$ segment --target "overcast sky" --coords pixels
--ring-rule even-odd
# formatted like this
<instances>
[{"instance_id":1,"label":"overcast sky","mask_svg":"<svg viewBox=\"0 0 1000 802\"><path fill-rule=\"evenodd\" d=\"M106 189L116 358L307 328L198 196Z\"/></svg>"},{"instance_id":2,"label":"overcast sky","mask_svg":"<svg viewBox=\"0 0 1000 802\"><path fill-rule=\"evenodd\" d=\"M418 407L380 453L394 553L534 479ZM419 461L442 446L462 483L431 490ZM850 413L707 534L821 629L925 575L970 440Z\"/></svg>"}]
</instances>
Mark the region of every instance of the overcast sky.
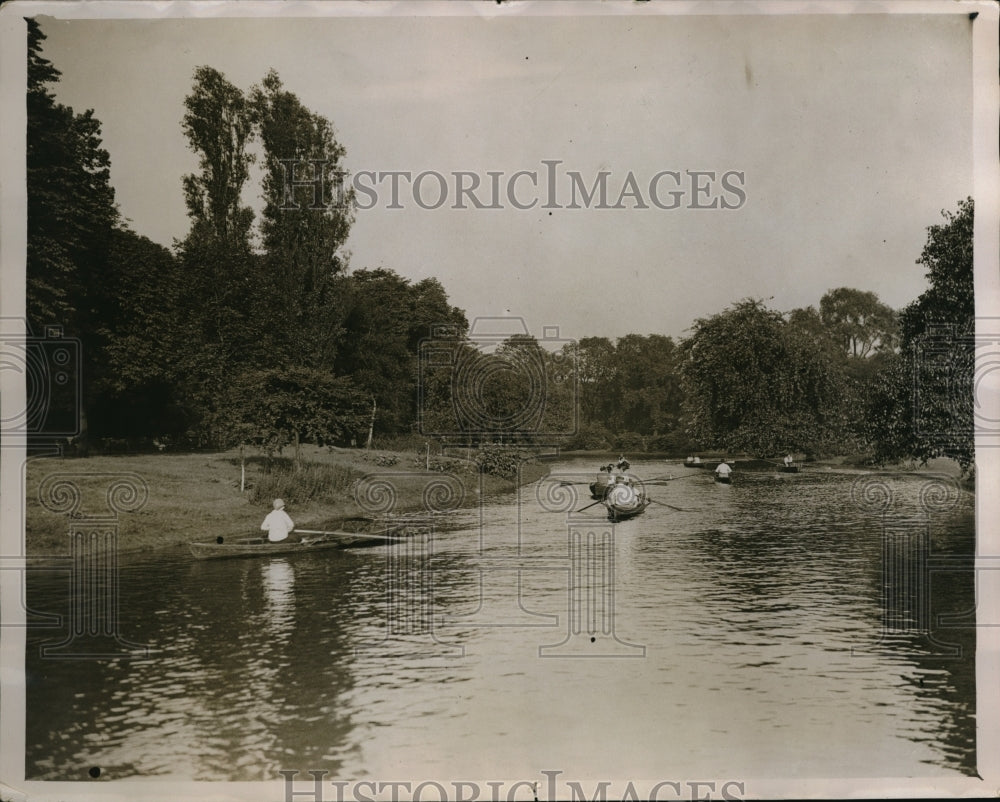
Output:
<instances>
[{"instance_id":1,"label":"overcast sky","mask_svg":"<svg viewBox=\"0 0 1000 802\"><path fill-rule=\"evenodd\" d=\"M168 246L187 232L180 177L196 167L179 125L195 67L209 64L246 90L273 68L307 106L333 121L350 171L435 171L449 180L447 203L435 210L420 208L408 183L401 183L399 209L391 209L386 179L372 208L359 211L348 242L352 268L388 267L411 279L438 276L455 304L475 316L521 315L539 337L543 326L559 326L563 337L660 333L681 337L696 317L710 315L747 296L761 297L779 311L817 303L826 290L843 285L872 291L895 308L910 302L927 286L917 259L930 226L972 191L971 24L966 15L657 16L646 6L626 5L622 15L533 17L511 14L433 18L345 18L298 20L42 21L45 54L63 73L56 97L80 111L92 107L103 125L119 206L136 231ZM545 160L558 160L556 205L567 206L572 170L589 185L607 170L610 206L632 172L639 192L618 209L547 208ZM478 196L490 204L489 180L499 180L501 209L453 208L455 171L471 171L483 181ZM664 206L672 189L685 191L676 210L655 207L648 183L663 170L680 173L681 187L667 174L657 186ZM717 180L702 178L707 194L694 195L687 171L715 171ZM537 174L516 179L514 200L535 208L513 208L506 185L518 170ZM424 204L437 200L437 182L421 184ZM719 181L728 170L743 174L730 180L740 191L725 191ZM715 200L738 208L694 209Z\"/></svg>"}]
</instances>

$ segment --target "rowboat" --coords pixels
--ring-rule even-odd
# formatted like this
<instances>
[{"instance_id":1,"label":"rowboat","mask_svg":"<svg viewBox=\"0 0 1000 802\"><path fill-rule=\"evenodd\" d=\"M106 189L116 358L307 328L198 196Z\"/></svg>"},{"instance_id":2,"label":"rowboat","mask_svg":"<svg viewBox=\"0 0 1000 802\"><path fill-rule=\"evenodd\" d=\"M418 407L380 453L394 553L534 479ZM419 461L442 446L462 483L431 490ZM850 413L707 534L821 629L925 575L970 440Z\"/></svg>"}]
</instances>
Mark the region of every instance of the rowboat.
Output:
<instances>
[{"instance_id":1,"label":"rowboat","mask_svg":"<svg viewBox=\"0 0 1000 802\"><path fill-rule=\"evenodd\" d=\"M399 542L404 538L398 526L388 526L367 530L357 529L352 531L347 529L324 532L297 532L284 541L272 542L264 540L264 536L258 535L230 538L218 537L212 542L192 542L188 544L192 555L199 559L234 557L285 555L310 552L380 545Z\"/></svg>"},{"instance_id":2,"label":"rowboat","mask_svg":"<svg viewBox=\"0 0 1000 802\"><path fill-rule=\"evenodd\" d=\"M641 498L635 506L625 507L612 503L606 502L609 520L616 522L632 518L642 513L650 505L651 501L645 498Z\"/></svg>"},{"instance_id":3,"label":"rowboat","mask_svg":"<svg viewBox=\"0 0 1000 802\"><path fill-rule=\"evenodd\" d=\"M778 469L782 472L789 473L798 473L800 470L799 466L793 465L783 465Z\"/></svg>"},{"instance_id":4,"label":"rowboat","mask_svg":"<svg viewBox=\"0 0 1000 802\"><path fill-rule=\"evenodd\" d=\"M614 522L628 519L640 515L651 502L638 490L632 485L624 481L615 485L610 489L604 499L609 519Z\"/></svg>"},{"instance_id":5,"label":"rowboat","mask_svg":"<svg viewBox=\"0 0 1000 802\"><path fill-rule=\"evenodd\" d=\"M705 464L703 463L685 462L683 467L690 468L704 468Z\"/></svg>"},{"instance_id":6,"label":"rowboat","mask_svg":"<svg viewBox=\"0 0 1000 802\"><path fill-rule=\"evenodd\" d=\"M715 482L723 484L732 484L732 479L731 475L722 476L717 474L715 476Z\"/></svg>"}]
</instances>

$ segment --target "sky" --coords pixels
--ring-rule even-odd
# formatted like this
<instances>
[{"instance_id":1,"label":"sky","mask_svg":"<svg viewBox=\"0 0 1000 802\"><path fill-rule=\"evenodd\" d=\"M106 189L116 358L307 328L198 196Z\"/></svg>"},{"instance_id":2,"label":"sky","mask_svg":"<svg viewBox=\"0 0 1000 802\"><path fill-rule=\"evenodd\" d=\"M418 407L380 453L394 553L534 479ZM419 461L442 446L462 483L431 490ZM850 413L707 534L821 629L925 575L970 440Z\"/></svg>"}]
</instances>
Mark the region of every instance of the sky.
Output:
<instances>
[{"instance_id":1,"label":"sky","mask_svg":"<svg viewBox=\"0 0 1000 802\"><path fill-rule=\"evenodd\" d=\"M386 267L414 280L435 275L468 317L521 316L533 335L566 338L657 333L683 337L693 322L750 296L782 311L818 303L825 291L843 285L873 291L891 307L903 307L927 287L918 259L929 227L973 191L971 25L966 15L661 15L632 3L616 14L601 14L537 16L499 11L445 17L347 17L316 19L43 20L44 54L62 73L56 98L80 111L92 107L101 123L120 209L136 231L168 246L188 231L180 180L197 165L181 131L182 105L197 65L210 65L247 90L273 68L306 106L332 120L352 175L379 190L371 209L359 210L347 244L352 269ZM388 171L441 174L449 184L445 204L424 209L405 180L394 210L387 181L375 179ZM617 208L568 208L573 171L588 187L606 170L611 207L632 173L643 209L632 194ZM480 179L479 199L490 206L490 180L499 180L501 208L455 208L455 173L463 170ZM683 192L678 208L656 208L649 184L660 173L657 198L668 207L672 188ZM430 206L439 194L433 174L421 183L420 201ZM547 161L554 163L557 195L547 206ZM694 192L691 172L714 173L697 179L706 191ZM714 202L737 208L689 208ZM260 207L255 185L246 200Z\"/></svg>"}]
</instances>

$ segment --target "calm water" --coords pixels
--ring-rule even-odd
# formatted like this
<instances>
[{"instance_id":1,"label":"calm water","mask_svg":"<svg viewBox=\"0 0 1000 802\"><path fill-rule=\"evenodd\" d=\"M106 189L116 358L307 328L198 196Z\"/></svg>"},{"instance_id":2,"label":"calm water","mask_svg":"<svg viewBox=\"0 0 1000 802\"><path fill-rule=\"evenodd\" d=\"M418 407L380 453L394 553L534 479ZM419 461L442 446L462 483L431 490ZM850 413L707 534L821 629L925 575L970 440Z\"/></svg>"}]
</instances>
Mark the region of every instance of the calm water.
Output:
<instances>
[{"instance_id":1,"label":"calm water","mask_svg":"<svg viewBox=\"0 0 1000 802\"><path fill-rule=\"evenodd\" d=\"M120 636L149 647L149 658L126 660L41 659L39 645L66 639L64 629L29 630L26 765L28 779L82 779L96 765L106 778L149 776L218 780L274 780L279 769L324 769L341 778L489 778L534 775L545 769L612 777L777 776L845 777L974 774L975 764L974 590L971 567L960 559L974 550L973 497L916 476L867 477L845 473L739 474L731 487L673 465L638 462L632 472L646 478L669 473L683 478L649 490L656 503L641 516L610 529L597 506L570 519L560 510L568 487L549 482L438 518L433 538L402 549L379 548L289 557L195 561L182 549L129 558L120 570ZM67 614L67 574L31 572L28 599L33 611ZM593 460L555 464L554 477L589 480ZM585 485L574 508L591 503Z\"/></svg>"}]
</instances>

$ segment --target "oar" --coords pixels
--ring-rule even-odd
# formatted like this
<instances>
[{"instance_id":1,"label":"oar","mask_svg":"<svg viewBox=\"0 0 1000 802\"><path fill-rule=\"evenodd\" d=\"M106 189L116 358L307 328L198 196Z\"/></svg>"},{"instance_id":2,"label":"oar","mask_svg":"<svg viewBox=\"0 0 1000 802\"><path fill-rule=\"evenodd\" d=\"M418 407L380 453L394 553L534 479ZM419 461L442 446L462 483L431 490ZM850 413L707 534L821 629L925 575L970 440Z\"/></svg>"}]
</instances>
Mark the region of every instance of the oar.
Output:
<instances>
[{"instance_id":1,"label":"oar","mask_svg":"<svg viewBox=\"0 0 1000 802\"><path fill-rule=\"evenodd\" d=\"M595 502L580 509L576 511L577 513L582 512L596 505L604 503L604 499Z\"/></svg>"},{"instance_id":2,"label":"oar","mask_svg":"<svg viewBox=\"0 0 1000 802\"><path fill-rule=\"evenodd\" d=\"M676 511L683 512L687 512L691 511L658 501L654 499L649 499L650 502L660 504L669 508Z\"/></svg>"},{"instance_id":3,"label":"oar","mask_svg":"<svg viewBox=\"0 0 1000 802\"><path fill-rule=\"evenodd\" d=\"M702 473L695 473L691 474L686 474L681 476L675 477L670 476L666 477L657 477L646 481L645 483L662 482L674 481L682 479L704 476Z\"/></svg>"},{"instance_id":4,"label":"oar","mask_svg":"<svg viewBox=\"0 0 1000 802\"><path fill-rule=\"evenodd\" d=\"M371 533L359 532L355 533L328 531L294 529L294 533L329 536L385 540L391 542L399 542L400 538L396 537Z\"/></svg>"}]
</instances>

